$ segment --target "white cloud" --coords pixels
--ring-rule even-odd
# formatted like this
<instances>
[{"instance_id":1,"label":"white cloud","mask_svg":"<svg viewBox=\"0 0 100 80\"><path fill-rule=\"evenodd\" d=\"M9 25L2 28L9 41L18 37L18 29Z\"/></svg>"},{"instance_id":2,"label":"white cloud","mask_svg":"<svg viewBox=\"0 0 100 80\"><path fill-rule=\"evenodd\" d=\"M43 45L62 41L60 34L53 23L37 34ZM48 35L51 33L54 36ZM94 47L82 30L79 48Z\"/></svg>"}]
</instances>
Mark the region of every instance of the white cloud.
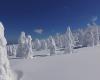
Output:
<instances>
[{"instance_id":1,"label":"white cloud","mask_svg":"<svg viewBox=\"0 0 100 80\"><path fill-rule=\"evenodd\" d=\"M40 34L42 34L44 30L42 29L35 29L34 32Z\"/></svg>"}]
</instances>

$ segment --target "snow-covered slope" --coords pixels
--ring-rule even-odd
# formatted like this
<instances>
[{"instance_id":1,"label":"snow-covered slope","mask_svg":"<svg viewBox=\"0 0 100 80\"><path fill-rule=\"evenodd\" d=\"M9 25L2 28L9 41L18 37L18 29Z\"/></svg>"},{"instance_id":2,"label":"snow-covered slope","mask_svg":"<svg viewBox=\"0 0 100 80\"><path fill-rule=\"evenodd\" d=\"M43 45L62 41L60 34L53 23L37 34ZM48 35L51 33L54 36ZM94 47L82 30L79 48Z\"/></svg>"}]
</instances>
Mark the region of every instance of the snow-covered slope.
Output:
<instances>
[{"instance_id":1,"label":"snow-covered slope","mask_svg":"<svg viewBox=\"0 0 100 80\"><path fill-rule=\"evenodd\" d=\"M93 47L83 48L75 50L75 53L71 54L59 55L43 57L35 57L35 58L31 60L25 59L11 59L10 62L11 60L11 65L13 69L14 70L18 73L18 77L21 78L23 79L21 80L100 80L100 46L96 47L92 48ZM18 80L20 80L19 78Z\"/></svg>"}]
</instances>

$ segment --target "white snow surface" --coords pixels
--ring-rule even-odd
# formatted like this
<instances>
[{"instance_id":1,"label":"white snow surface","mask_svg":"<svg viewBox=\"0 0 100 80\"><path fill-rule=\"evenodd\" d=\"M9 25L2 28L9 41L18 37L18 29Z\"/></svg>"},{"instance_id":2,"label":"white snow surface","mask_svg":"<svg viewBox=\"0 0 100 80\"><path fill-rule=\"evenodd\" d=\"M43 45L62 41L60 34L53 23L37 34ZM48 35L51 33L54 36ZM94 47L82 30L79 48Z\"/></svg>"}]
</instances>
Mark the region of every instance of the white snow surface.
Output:
<instances>
[{"instance_id":1,"label":"white snow surface","mask_svg":"<svg viewBox=\"0 0 100 80\"><path fill-rule=\"evenodd\" d=\"M70 54L58 55L42 57L35 57L32 59L10 59L12 69L16 72L18 76L18 80L100 80L100 46L98 46L94 47L82 48L74 50L74 53Z\"/></svg>"}]
</instances>

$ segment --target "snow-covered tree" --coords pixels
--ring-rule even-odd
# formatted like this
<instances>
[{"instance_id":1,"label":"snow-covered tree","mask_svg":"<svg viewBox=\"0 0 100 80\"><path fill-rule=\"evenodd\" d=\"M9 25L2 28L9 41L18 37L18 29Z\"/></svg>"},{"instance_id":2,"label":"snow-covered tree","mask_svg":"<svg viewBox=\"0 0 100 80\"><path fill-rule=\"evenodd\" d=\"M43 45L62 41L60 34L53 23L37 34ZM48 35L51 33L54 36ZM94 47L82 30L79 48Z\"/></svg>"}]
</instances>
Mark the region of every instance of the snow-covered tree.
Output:
<instances>
[{"instance_id":1,"label":"snow-covered tree","mask_svg":"<svg viewBox=\"0 0 100 80\"><path fill-rule=\"evenodd\" d=\"M95 31L94 32L94 40L95 38L94 43L95 45L99 45L100 41L99 40L99 30L98 26L94 21L93 26Z\"/></svg>"},{"instance_id":2,"label":"snow-covered tree","mask_svg":"<svg viewBox=\"0 0 100 80\"><path fill-rule=\"evenodd\" d=\"M60 48L61 47L60 42L60 35L61 34L57 33L54 39L55 39L55 43L58 48Z\"/></svg>"},{"instance_id":3,"label":"snow-covered tree","mask_svg":"<svg viewBox=\"0 0 100 80\"><path fill-rule=\"evenodd\" d=\"M92 46L100 44L99 43L99 34L98 25L95 24L97 23L91 23L93 24L88 24L88 26L85 31L84 34L85 32L85 41L84 39L85 43L86 44L88 45L86 46Z\"/></svg>"},{"instance_id":4,"label":"snow-covered tree","mask_svg":"<svg viewBox=\"0 0 100 80\"><path fill-rule=\"evenodd\" d=\"M25 42L25 49L26 47L25 54L25 58L30 59L28 58L32 59L33 57L32 44L32 39L30 35L28 35Z\"/></svg>"},{"instance_id":5,"label":"snow-covered tree","mask_svg":"<svg viewBox=\"0 0 100 80\"><path fill-rule=\"evenodd\" d=\"M7 51L6 46L7 42L4 36L4 28L1 22L0 23L0 80L14 80L14 77L11 70L8 58L7 57Z\"/></svg>"},{"instance_id":6,"label":"snow-covered tree","mask_svg":"<svg viewBox=\"0 0 100 80\"><path fill-rule=\"evenodd\" d=\"M60 40L59 43L60 41L60 46L61 48L65 48L65 37L63 33L61 36L60 34Z\"/></svg>"},{"instance_id":7,"label":"snow-covered tree","mask_svg":"<svg viewBox=\"0 0 100 80\"><path fill-rule=\"evenodd\" d=\"M74 38L70 29L70 26L69 28L68 26L67 31L65 35L65 41L66 39L65 46L65 52L63 53L72 53L73 52L73 48L75 43L74 42Z\"/></svg>"},{"instance_id":8,"label":"snow-covered tree","mask_svg":"<svg viewBox=\"0 0 100 80\"><path fill-rule=\"evenodd\" d=\"M94 40L94 35L93 28L91 24L86 25L88 26L84 32L85 34L84 38L85 36L84 44L85 42L86 46L92 46L92 48L95 44L94 43L95 38Z\"/></svg>"},{"instance_id":9,"label":"snow-covered tree","mask_svg":"<svg viewBox=\"0 0 100 80\"><path fill-rule=\"evenodd\" d=\"M76 30L74 33L73 31L73 35L75 43L75 48L81 47L83 46L79 44L79 34Z\"/></svg>"},{"instance_id":10,"label":"snow-covered tree","mask_svg":"<svg viewBox=\"0 0 100 80\"><path fill-rule=\"evenodd\" d=\"M52 46L51 48L50 46L50 55L52 55L56 54L56 48L55 47L51 42Z\"/></svg>"},{"instance_id":11,"label":"snow-covered tree","mask_svg":"<svg viewBox=\"0 0 100 80\"><path fill-rule=\"evenodd\" d=\"M18 41L19 44L24 44L26 39L26 37L25 32L21 32L21 34Z\"/></svg>"},{"instance_id":12,"label":"snow-covered tree","mask_svg":"<svg viewBox=\"0 0 100 80\"><path fill-rule=\"evenodd\" d=\"M44 40L41 40L41 49L45 50L46 48L47 50L47 44L46 40L42 39Z\"/></svg>"},{"instance_id":13,"label":"snow-covered tree","mask_svg":"<svg viewBox=\"0 0 100 80\"><path fill-rule=\"evenodd\" d=\"M10 56L16 56L17 45L13 44L14 45L7 45L7 54Z\"/></svg>"},{"instance_id":14,"label":"snow-covered tree","mask_svg":"<svg viewBox=\"0 0 100 80\"><path fill-rule=\"evenodd\" d=\"M83 29L78 29L77 31L78 41L80 42L78 42L80 46L86 46L85 41L85 33Z\"/></svg>"},{"instance_id":15,"label":"snow-covered tree","mask_svg":"<svg viewBox=\"0 0 100 80\"><path fill-rule=\"evenodd\" d=\"M32 47L32 39L30 35L29 34L26 38L25 32L21 32L21 35L18 42L19 42L18 45L17 52L16 56L18 57L27 58L25 59L29 58L33 58L32 55L33 54Z\"/></svg>"},{"instance_id":16,"label":"snow-covered tree","mask_svg":"<svg viewBox=\"0 0 100 80\"><path fill-rule=\"evenodd\" d=\"M49 44L51 48L52 46L53 45L56 49L56 44L54 38L51 36L49 36L50 44Z\"/></svg>"},{"instance_id":17,"label":"snow-covered tree","mask_svg":"<svg viewBox=\"0 0 100 80\"><path fill-rule=\"evenodd\" d=\"M47 39L46 40L48 50L50 47L50 42L49 38Z\"/></svg>"},{"instance_id":18,"label":"snow-covered tree","mask_svg":"<svg viewBox=\"0 0 100 80\"><path fill-rule=\"evenodd\" d=\"M49 46L50 45L49 47L50 51L50 55L52 55L56 54L56 45L54 40L52 36L49 37L50 42Z\"/></svg>"},{"instance_id":19,"label":"snow-covered tree","mask_svg":"<svg viewBox=\"0 0 100 80\"><path fill-rule=\"evenodd\" d=\"M18 46L16 54L16 57L25 57L25 56L26 52L25 54L26 48L25 46L26 40L25 32L21 32L21 34L18 41Z\"/></svg>"},{"instance_id":20,"label":"snow-covered tree","mask_svg":"<svg viewBox=\"0 0 100 80\"><path fill-rule=\"evenodd\" d=\"M12 46L10 45L8 46L7 47L7 54L10 56L14 55L12 53Z\"/></svg>"},{"instance_id":21,"label":"snow-covered tree","mask_svg":"<svg viewBox=\"0 0 100 80\"><path fill-rule=\"evenodd\" d=\"M34 47L36 50L40 50L41 48L41 43L39 39L35 39L34 43Z\"/></svg>"},{"instance_id":22,"label":"snow-covered tree","mask_svg":"<svg viewBox=\"0 0 100 80\"><path fill-rule=\"evenodd\" d=\"M12 55L15 56L16 56L16 52L18 45L12 45Z\"/></svg>"}]
</instances>

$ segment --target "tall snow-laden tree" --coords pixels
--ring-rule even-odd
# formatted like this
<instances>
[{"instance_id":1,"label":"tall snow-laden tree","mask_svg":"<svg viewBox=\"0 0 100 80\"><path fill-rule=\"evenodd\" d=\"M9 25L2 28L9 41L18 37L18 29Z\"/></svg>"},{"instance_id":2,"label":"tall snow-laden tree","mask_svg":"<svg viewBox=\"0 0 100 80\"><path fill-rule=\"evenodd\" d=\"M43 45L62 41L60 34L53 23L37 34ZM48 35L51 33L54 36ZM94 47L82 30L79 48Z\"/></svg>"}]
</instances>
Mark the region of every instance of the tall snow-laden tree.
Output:
<instances>
[{"instance_id":1,"label":"tall snow-laden tree","mask_svg":"<svg viewBox=\"0 0 100 80\"><path fill-rule=\"evenodd\" d=\"M74 38L70 29L70 26L69 28L68 26L67 31L65 35L65 52L63 53L72 53L73 52L74 42Z\"/></svg>"},{"instance_id":2,"label":"tall snow-laden tree","mask_svg":"<svg viewBox=\"0 0 100 80\"><path fill-rule=\"evenodd\" d=\"M18 45L17 52L16 56L19 57L26 58L26 59L30 58L34 58L31 56L33 55L32 46L32 39L30 35L29 34L26 38L25 32L21 32L21 35L18 42L19 42Z\"/></svg>"},{"instance_id":3,"label":"tall snow-laden tree","mask_svg":"<svg viewBox=\"0 0 100 80\"><path fill-rule=\"evenodd\" d=\"M26 49L25 54L25 58L30 59L34 58L33 57L32 44L32 39L30 35L28 35L26 39L25 45Z\"/></svg>"},{"instance_id":4,"label":"tall snow-laden tree","mask_svg":"<svg viewBox=\"0 0 100 80\"><path fill-rule=\"evenodd\" d=\"M25 54L26 48L25 46L26 40L25 32L21 32L21 34L18 41L18 46L16 54L16 57L25 57L25 56L26 52Z\"/></svg>"},{"instance_id":5,"label":"tall snow-laden tree","mask_svg":"<svg viewBox=\"0 0 100 80\"><path fill-rule=\"evenodd\" d=\"M8 58L7 57L7 51L6 46L7 42L4 36L4 28L1 22L0 23L0 80L14 80L14 77L11 70Z\"/></svg>"}]
</instances>

